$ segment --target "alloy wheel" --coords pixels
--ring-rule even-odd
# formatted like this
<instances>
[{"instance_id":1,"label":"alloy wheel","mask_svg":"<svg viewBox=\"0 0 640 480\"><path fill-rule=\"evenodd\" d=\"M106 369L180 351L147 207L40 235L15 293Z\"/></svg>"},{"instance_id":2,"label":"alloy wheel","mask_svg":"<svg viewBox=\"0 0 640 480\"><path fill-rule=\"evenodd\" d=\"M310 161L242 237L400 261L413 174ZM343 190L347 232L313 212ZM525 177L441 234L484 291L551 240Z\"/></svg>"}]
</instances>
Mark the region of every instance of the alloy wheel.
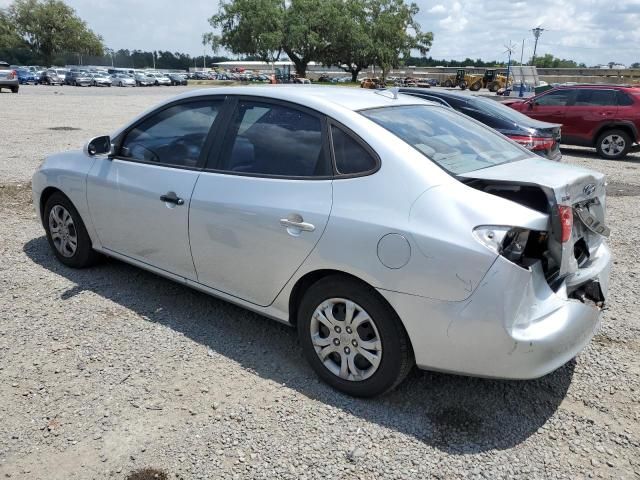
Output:
<instances>
[{"instance_id":1,"label":"alloy wheel","mask_svg":"<svg viewBox=\"0 0 640 480\"><path fill-rule=\"evenodd\" d=\"M51 238L57 251L63 256L68 258L73 256L76 252L78 245L78 240L77 231L71 215L67 209L60 205L56 205L50 210L48 222Z\"/></svg>"},{"instance_id":2,"label":"alloy wheel","mask_svg":"<svg viewBox=\"0 0 640 480\"><path fill-rule=\"evenodd\" d=\"M362 381L370 377L378 370L382 356L382 344L377 326L374 321L364 309L351 300L339 298L332 298L324 301L315 309L310 324L310 333L312 343L317 355L327 370L342 379L352 381Z\"/></svg>"},{"instance_id":3,"label":"alloy wheel","mask_svg":"<svg viewBox=\"0 0 640 480\"><path fill-rule=\"evenodd\" d=\"M605 137L604 138L601 143L601 148L604 153L609 156L614 156L620 154L625 148L626 144L625 139L620 136L615 134L612 134Z\"/></svg>"}]
</instances>

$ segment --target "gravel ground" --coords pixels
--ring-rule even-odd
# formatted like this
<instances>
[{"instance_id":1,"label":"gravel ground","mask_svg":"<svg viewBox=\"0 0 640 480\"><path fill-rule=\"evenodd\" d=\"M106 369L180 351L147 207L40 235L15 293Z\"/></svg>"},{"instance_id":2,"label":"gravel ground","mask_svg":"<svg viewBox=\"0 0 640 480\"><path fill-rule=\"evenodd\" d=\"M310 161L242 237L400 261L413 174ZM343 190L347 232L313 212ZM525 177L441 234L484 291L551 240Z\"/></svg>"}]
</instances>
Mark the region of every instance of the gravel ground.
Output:
<instances>
[{"instance_id":1,"label":"gravel ground","mask_svg":"<svg viewBox=\"0 0 640 480\"><path fill-rule=\"evenodd\" d=\"M54 260L30 204L29 177L45 153L79 146L90 136L109 132L143 109L185 88L121 89L26 87L18 95L0 94L0 118L4 118L0 152L0 476L24 479L123 479L136 469L154 466L172 478L377 478L520 478L525 479L640 478L640 314L636 295L640 293L640 266L637 254L640 201L640 155L618 162L604 162L586 149L566 149L564 160L604 171L611 180L608 217L615 262L603 327L585 351L567 365L541 379L523 382L485 380L416 371L394 392L376 400L360 400L341 395L318 381L301 356L294 330L117 261L109 261L88 270L70 270ZM79 130L56 131L61 126Z\"/></svg>"}]
</instances>

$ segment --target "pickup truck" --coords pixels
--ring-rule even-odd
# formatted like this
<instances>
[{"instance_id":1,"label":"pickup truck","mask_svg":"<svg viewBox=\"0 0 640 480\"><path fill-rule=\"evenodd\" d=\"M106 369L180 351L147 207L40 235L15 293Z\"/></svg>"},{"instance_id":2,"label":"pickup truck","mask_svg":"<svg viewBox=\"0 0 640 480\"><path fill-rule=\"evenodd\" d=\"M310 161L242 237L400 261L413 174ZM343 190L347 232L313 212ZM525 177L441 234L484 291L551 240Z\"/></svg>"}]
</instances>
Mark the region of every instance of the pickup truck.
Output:
<instances>
[{"instance_id":1,"label":"pickup truck","mask_svg":"<svg viewBox=\"0 0 640 480\"><path fill-rule=\"evenodd\" d=\"M19 89L19 79L16 71L10 68L10 66L8 63L0 61L0 92L3 88L10 89L12 93L18 93Z\"/></svg>"}]
</instances>

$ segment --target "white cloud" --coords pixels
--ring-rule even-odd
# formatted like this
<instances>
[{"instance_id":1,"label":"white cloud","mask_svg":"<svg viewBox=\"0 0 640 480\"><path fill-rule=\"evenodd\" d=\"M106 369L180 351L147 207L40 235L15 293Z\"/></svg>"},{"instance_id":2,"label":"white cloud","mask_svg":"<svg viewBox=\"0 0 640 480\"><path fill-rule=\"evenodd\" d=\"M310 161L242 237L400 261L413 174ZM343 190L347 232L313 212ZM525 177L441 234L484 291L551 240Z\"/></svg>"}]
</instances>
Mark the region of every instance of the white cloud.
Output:
<instances>
[{"instance_id":1,"label":"white cloud","mask_svg":"<svg viewBox=\"0 0 640 480\"><path fill-rule=\"evenodd\" d=\"M430 54L435 58L481 58L487 60L506 60L505 44L512 42L520 46L525 39L524 60L530 58L533 50L534 39L531 29L539 25L545 29L539 40L537 55L550 53L557 57L573 59L591 65L613 61L629 64L640 61L640 51L637 47L640 37L640 30L637 26L640 21L640 0L535 0L493 0L489 3L475 0L458 0L450 4L443 4L447 12L438 11L436 16L432 10L441 4L429 8L426 0L419 0L418 4L421 9L418 19L424 31L434 31L434 43ZM519 47L517 56L519 61L520 53Z\"/></svg>"},{"instance_id":2,"label":"white cloud","mask_svg":"<svg viewBox=\"0 0 640 480\"><path fill-rule=\"evenodd\" d=\"M414 0L421 9L417 17L424 31L433 31L435 37L431 55L436 58L476 58L506 60L504 44L511 41L519 45L525 39L525 60L531 56L533 48L533 36L530 30L539 25L545 28L538 46L538 54L550 53L557 57L570 58L590 65L615 61L628 64L640 61L640 0L493 0L489 1L467 0L455 0L450 3L440 1ZM65 0L97 33L101 34L110 48L181 51L195 55L202 55L201 35L210 29L207 19L217 11L218 0L99 0ZM0 7L9 5L11 0L0 0Z\"/></svg>"}]
</instances>

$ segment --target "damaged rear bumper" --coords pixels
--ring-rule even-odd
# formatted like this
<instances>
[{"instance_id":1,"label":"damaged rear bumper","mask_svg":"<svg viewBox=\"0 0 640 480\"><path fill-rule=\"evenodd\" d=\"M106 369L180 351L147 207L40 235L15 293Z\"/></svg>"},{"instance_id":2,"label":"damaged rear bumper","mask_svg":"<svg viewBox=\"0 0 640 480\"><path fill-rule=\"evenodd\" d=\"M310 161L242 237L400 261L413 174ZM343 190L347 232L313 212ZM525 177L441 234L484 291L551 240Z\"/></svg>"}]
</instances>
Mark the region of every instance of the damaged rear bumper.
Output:
<instances>
[{"instance_id":1,"label":"damaged rear bumper","mask_svg":"<svg viewBox=\"0 0 640 480\"><path fill-rule=\"evenodd\" d=\"M445 302L394 292L380 290L401 318L410 337L418 366L422 368L469 375L511 379L527 379L540 377L558 368L574 357L585 347L599 327L602 300L607 296L611 255L606 243L602 242L584 267L565 280L556 292L548 286L539 263L528 269L521 268L502 257L498 257L472 296L462 302Z\"/></svg>"}]
</instances>

